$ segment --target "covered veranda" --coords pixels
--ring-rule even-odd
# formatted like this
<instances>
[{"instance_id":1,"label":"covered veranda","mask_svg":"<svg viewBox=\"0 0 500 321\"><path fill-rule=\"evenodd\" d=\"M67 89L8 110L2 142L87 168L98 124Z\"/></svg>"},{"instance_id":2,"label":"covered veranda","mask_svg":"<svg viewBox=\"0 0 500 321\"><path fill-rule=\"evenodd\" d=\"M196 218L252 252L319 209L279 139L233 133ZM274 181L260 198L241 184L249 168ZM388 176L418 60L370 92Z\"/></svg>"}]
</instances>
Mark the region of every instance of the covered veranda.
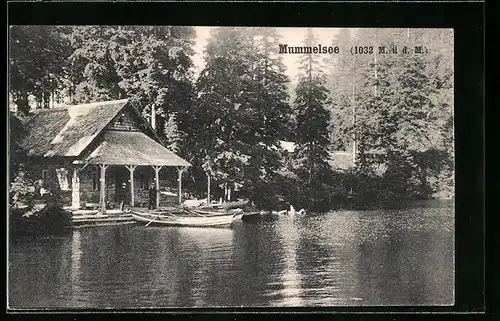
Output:
<instances>
[{"instance_id":1,"label":"covered veranda","mask_svg":"<svg viewBox=\"0 0 500 321\"><path fill-rule=\"evenodd\" d=\"M99 144L84 160L74 162L80 165L82 169L88 166L98 166L100 170L100 183L99 212L105 215L107 202L106 195L106 171L110 166L117 167L125 167L129 173L129 201L131 208L136 205L134 180L134 172L139 167L151 167L154 171L154 179L156 190L156 208L160 207L160 172L162 168L169 167L173 167L177 169L178 177L178 203L182 204L182 174L191 165L185 160L169 150L162 145L145 134L137 131L108 131L104 133L103 138ZM77 170L75 172L73 182L73 204L79 204L79 186L75 186L79 182Z\"/></svg>"}]
</instances>

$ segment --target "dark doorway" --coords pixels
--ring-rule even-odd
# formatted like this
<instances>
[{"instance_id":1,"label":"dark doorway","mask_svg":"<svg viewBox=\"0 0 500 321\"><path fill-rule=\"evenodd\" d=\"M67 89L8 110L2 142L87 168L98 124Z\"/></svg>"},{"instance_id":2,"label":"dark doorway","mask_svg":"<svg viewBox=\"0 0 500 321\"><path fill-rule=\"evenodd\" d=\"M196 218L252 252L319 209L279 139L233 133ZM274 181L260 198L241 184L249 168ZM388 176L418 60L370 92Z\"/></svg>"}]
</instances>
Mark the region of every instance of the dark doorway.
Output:
<instances>
[{"instance_id":1,"label":"dark doorway","mask_svg":"<svg viewBox=\"0 0 500 321\"><path fill-rule=\"evenodd\" d=\"M125 205L130 203L130 185L129 178L130 178L129 171L125 167L116 167L115 172L115 202L118 208L121 205Z\"/></svg>"}]
</instances>

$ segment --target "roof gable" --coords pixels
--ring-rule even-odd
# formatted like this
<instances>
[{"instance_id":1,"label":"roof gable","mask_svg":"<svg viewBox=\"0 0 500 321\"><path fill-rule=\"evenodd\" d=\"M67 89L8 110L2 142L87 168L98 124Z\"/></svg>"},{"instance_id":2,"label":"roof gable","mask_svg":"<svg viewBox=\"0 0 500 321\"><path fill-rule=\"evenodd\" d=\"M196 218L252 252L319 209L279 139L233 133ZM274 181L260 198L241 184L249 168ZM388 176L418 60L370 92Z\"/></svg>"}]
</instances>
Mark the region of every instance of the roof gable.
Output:
<instances>
[{"instance_id":1,"label":"roof gable","mask_svg":"<svg viewBox=\"0 0 500 321\"><path fill-rule=\"evenodd\" d=\"M136 107L131 103L125 106L115 117L107 126L107 130L138 130L144 133L151 138L157 142L161 144L163 143L157 132L153 129L151 125ZM124 126L117 125L116 122L121 116L125 116L125 118L128 118L129 124Z\"/></svg>"},{"instance_id":2,"label":"roof gable","mask_svg":"<svg viewBox=\"0 0 500 321\"><path fill-rule=\"evenodd\" d=\"M78 156L102 131L128 103L128 99L119 100L78 105L70 106L63 108L40 110L30 117L26 124L25 134L21 140L21 146L29 156L43 156L47 157L58 156Z\"/></svg>"},{"instance_id":3,"label":"roof gable","mask_svg":"<svg viewBox=\"0 0 500 321\"><path fill-rule=\"evenodd\" d=\"M161 144L145 134L144 132L134 131L110 130L103 133L100 143L90 154L85 160L89 164L127 165L132 165L147 166L151 165L164 166L176 166L185 167L192 166L188 162L167 149Z\"/></svg>"},{"instance_id":4,"label":"roof gable","mask_svg":"<svg viewBox=\"0 0 500 321\"><path fill-rule=\"evenodd\" d=\"M139 131L144 130L144 124L138 120L138 116L135 112L131 110L130 106L127 106L108 124L107 128L108 130L131 131Z\"/></svg>"}]
</instances>

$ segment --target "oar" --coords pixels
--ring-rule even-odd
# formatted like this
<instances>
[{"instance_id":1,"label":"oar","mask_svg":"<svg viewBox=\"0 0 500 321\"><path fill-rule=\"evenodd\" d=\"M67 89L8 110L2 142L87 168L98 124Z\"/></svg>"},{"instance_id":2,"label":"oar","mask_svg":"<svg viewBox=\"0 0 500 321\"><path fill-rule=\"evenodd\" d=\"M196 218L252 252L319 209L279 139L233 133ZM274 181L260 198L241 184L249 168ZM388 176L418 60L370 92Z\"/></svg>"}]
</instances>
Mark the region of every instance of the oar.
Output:
<instances>
[{"instance_id":1,"label":"oar","mask_svg":"<svg viewBox=\"0 0 500 321\"><path fill-rule=\"evenodd\" d=\"M154 220L160 216L161 215L156 215L154 218L145 225L146 227L150 225Z\"/></svg>"}]
</instances>

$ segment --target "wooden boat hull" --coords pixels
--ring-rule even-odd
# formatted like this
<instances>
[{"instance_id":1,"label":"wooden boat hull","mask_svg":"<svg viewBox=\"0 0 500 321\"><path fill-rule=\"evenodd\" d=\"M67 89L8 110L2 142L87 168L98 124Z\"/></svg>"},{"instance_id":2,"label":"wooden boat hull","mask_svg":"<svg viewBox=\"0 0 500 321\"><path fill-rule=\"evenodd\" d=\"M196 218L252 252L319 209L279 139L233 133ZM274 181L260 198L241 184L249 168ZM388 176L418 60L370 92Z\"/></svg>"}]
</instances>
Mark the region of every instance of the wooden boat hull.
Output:
<instances>
[{"instance_id":1,"label":"wooden boat hull","mask_svg":"<svg viewBox=\"0 0 500 321\"><path fill-rule=\"evenodd\" d=\"M221 210L226 211L230 210L244 207L250 204L250 200L238 200L240 201L236 201L219 204L212 204L199 207L195 209L202 210L210 211L213 210Z\"/></svg>"},{"instance_id":2,"label":"wooden boat hull","mask_svg":"<svg viewBox=\"0 0 500 321\"><path fill-rule=\"evenodd\" d=\"M194 209L186 208L185 211L192 214L197 215L210 216L231 215L239 214L244 212L240 209L226 210L208 210Z\"/></svg>"},{"instance_id":3,"label":"wooden boat hull","mask_svg":"<svg viewBox=\"0 0 500 321\"><path fill-rule=\"evenodd\" d=\"M272 221L277 219L279 215L275 215L269 212L243 212L235 215L235 220L240 220L246 223L249 223L263 221Z\"/></svg>"},{"instance_id":4,"label":"wooden boat hull","mask_svg":"<svg viewBox=\"0 0 500 321\"><path fill-rule=\"evenodd\" d=\"M221 215L215 216L185 216L167 215L163 215L144 213L136 213L132 212L132 217L138 222L145 223L149 223L152 225L186 227L230 227L233 221L234 214Z\"/></svg>"}]
</instances>

